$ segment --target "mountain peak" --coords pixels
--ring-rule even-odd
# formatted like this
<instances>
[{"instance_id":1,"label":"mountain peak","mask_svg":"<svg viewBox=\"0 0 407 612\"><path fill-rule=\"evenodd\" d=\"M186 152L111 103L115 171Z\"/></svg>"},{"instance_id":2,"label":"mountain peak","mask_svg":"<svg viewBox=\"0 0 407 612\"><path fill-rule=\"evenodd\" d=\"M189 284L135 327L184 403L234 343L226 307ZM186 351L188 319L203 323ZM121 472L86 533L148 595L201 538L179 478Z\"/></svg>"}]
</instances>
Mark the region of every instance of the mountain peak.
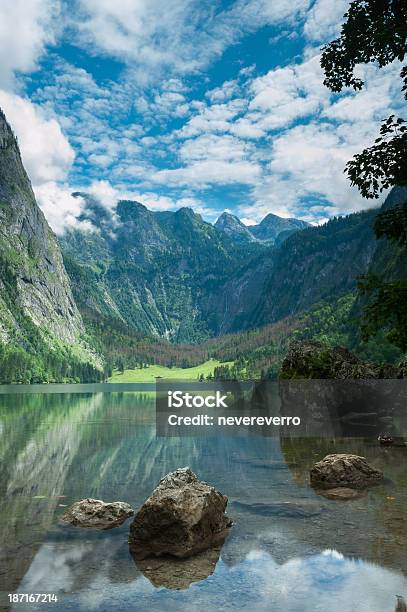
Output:
<instances>
[{"instance_id":1,"label":"mountain peak","mask_svg":"<svg viewBox=\"0 0 407 612\"><path fill-rule=\"evenodd\" d=\"M176 211L176 214L178 214L182 216L191 217L200 216L190 207L182 207Z\"/></svg>"},{"instance_id":2,"label":"mountain peak","mask_svg":"<svg viewBox=\"0 0 407 612\"><path fill-rule=\"evenodd\" d=\"M252 242L256 240L252 235L247 227L234 215L228 212L224 211L217 220L214 226L217 230L222 231L232 239L236 241L243 242Z\"/></svg>"},{"instance_id":3,"label":"mountain peak","mask_svg":"<svg viewBox=\"0 0 407 612\"><path fill-rule=\"evenodd\" d=\"M282 235L286 237L291 233L304 229L310 225L306 222L295 218L284 218L269 212L258 225L251 226L250 231L258 240L275 242L278 237Z\"/></svg>"},{"instance_id":4,"label":"mountain peak","mask_svg":"<svg viewBox=\"0 0 407 612\"><path fill-rule=\"evenodd\" d=\"M178 219L179 222L184 223L198 225L205 223L202 218L200 214L195 212L191 207L182 207L174 213L174 219Z\"/></svg>"},{"instance_id":5,"label":"mountain peak","mask_svg":"<svg viewBox=\"0 0 407 612\"><path fill-rule=\"evenodd\" d=\"M11 144L16 144L16 139L3 111L2 111L0 107L0 149L5 149Z\"/></svg>"},{"instance_id":6,"label":"mountain peak","mask_svg":"<svg viewBox=\"0 0 407 612\"><path fill-rule=\"evenodd\" d=\"M151 211L148 210L146 206L134 200L119 200L117 204L116 209L117 214L122 221L131 221L139 218L140 215L146 216L151 214Z\"/></svg>"}]
</instances>

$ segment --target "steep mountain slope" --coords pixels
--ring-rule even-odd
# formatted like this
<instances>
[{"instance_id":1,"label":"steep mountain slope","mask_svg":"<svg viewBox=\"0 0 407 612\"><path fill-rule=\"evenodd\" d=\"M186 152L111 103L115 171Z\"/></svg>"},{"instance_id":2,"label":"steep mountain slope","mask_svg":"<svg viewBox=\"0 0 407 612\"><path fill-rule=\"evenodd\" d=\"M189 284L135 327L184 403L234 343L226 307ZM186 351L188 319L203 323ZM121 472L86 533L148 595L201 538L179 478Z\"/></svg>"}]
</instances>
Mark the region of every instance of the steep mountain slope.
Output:
<instances>
[{"instance_id":1,"label":"steep mountain slope","mask_svg":"<svg viewBox=\"0 0 407 612\"><path fill-rule=\"evenodd\" d=\"M217 302L211 305L217 312L218 327L221 333L225 333L264 325L308 309L319 301L341 295L345 292L356 288L356 277L368 270L376 246L372 226L377 210L372 210L332 220L323 226L307 228L292 235L279 248L269 249L255 261L250 262L238 277L231 278L217 297Z\"/></svg>"},{"instance_id":2,"label":"steep mountain slope","mask_svg":"<svg viewBox=\"0 0 407 612\"><path fill-rule=\"evenodd\" d=\"M77 349L78 357L82 353L80 360L98 362L81 343L81 336L84 332L83 322L72 295L69 280L64 267L61 253L56 239L37 204L27 175L23 166L17 142L4 115L0 110L0 343L1 355L12 347L21 348L33 355L33 360L45 345L49 350L66 348L66 356L72 346Z\"/></svg>"},{"instance_id":3,"label":"steep mountain slope","mask_svg":"<svg viewBox=\"0 0 407 612\"><path fill-rule=\"evenodd\" d=\"M114 222L106 223L107 210L94 199L84 194L76 194L85 199L86 205L80 219L92 223L96 231L92 233L76 229L67 231L61 240L67 269L72 281L75 298L83 310L89 309L119 320L136 330L176 341L200 341L218 332L210 305L229 277L239 273L243 263L260 253L264 248L257 244L240 247L190 209L184 207L176 212L153 212L137 202L120 201L114 211Z\"/></svg>"}]
</instances>

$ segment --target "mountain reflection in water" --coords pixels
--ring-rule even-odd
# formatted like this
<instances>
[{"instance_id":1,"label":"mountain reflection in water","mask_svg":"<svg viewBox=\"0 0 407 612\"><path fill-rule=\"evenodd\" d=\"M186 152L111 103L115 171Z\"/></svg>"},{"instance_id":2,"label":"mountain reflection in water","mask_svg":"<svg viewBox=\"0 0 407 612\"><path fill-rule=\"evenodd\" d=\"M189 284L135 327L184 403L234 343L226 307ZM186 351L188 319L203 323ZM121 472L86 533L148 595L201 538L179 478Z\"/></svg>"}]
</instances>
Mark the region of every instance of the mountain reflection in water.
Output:
<instances>
[{"instance_id":1,"label":"mountain reflection in water","mask_svg":"<svg viewBox=\"0 0 407 612\"><path fill-rule=\"evenodd\" d=\"M379 447L373 438L274 438L261 435L221 436L191 438L155 438L153 396L144 393L96 393L89 394L20 394L0 396L1 520L0 590L4 593L55 592L60 600L48 607L57 610L153 610L244 609L285 611L394 611L398 595L407 598L407 452L403 449ZM84 497L126 501L137 510L164 474L185 464L229 497L229 513L236 522L222 549L210 551L197 558L179 562L161 559L136 565L127 548L128 523L108 532L83 530L58 524L66 506ZM329 500L316 494L308 485L308 471L313 463L331 452L352 452L366 456L369 462L385 471L386 480L362 497L345 502Z\"/></svg>"}]
</instances>

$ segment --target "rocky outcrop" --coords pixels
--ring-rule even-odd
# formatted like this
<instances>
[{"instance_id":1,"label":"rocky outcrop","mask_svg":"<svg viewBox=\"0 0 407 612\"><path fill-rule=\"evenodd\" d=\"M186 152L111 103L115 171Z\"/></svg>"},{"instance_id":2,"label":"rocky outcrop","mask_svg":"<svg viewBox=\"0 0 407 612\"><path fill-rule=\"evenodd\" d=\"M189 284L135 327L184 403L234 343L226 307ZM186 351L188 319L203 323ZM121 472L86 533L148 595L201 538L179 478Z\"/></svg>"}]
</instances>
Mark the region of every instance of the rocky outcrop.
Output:
<instances>
[{"instance_id":1,"label":"rocky outcrop","mask_svg":"<svg viewBox=\"0 0 407 612\"><path fill-rule=\"evenodd\" d=\"M199 480L189 467L178 469L162 478L156 488L137 513L130 527L129 543L133 554L137 557L143 558L150 556L172 555L179 558L188 557L223 542L232 523L230 518L225 513L227 498L213 487Z\"/></svg>"},{"instance_id":2,"label":"rocky outcrop","mask_svg":"<svg viewBox=\"0 0 407 612\"><path fill-rule=\"evenodd\" d=\"M346 487L353 489L362 489L366 487L380 483L383 479L383 472L371 466L364 457L351 454L330 454L314 465L310 472L310 482L313 487L324 489L332 489Z\"/></svg>"},{"instance_id":3,"label":"rocky outcrop","mask_svg":"<svg viewBox=\"0 0 407 612\"><path fill-rule=\"evenodd\" d=\"M292 342L282 365L280 372L280 378L285 379L335 379L339 380L352 379L394 379L403 377L402 369L389 365L380 365L362 361L347 349L342 347L331 347L315 341Z\"/></svg>"},{"instance_id":4,"label":"rocky outcrop","mask_svg":"<svg viewBox=\"0 0 407 612\"><path fill-rule=\"evenodd\" d=\"M134 515L134 511L129 504L120 501L108 503L101 500L91 499L89 498L78 501L65 511L61 521L69 524L85 528L110 529L122 525L130 516Z\"/></svg>"}]
</instances>

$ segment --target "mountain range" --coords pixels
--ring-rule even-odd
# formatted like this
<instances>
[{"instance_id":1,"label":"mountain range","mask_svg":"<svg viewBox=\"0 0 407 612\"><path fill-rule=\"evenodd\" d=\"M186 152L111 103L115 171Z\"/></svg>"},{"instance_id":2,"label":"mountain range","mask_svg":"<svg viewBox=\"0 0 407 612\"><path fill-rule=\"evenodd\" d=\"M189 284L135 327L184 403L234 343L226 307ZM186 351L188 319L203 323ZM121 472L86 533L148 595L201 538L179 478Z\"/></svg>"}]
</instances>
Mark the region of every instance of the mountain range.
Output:
<instances>
[{"instance_id":1,"label":"mountain range","mask_svg":"<svg viewBox=\"0 0 407 612\"><path fill-rule=\"evenodd\" d=\"M333 219L321 226L311 226L302 220L282 218L270 213L258 225L246 226L234 215L225 211L213 225L189 208L155 213L139 202L122 200L109 209L94 197L84 192L73 193L74 197L83 199L77 227L69 228L57 239L49 227L37 203L22 162L17 142L3 113L0 113L0 358L4 367L15 371L17 361L31 380L46 378L49 370L53 379L103 379L104 354L95 337L94 321L103 321L103 330L121 327L140 338L178 343L201 343L232 332L237 333L279 322L288 317L301 317L321 303L333 303L346 295L356 295L356 278L374 268L384 268L394 275L404 274L407 268L404 256L385 240L376 241L372 227L378 208ZM383 206L390 206L405 197L405 189L395 188Z\"/></svg>"},{"instance_id":2,"label":"mountain range","mask_svg":"<svg viewBox=\"0 0 407 612\"><path fill-rule=\"evenodd\" d=\"M138 202L120 201L113 211L108 211L94 198L83 193L75 195L84 199L85 205L79 220L93 226L95 231L72 229L66 231L60 241L75 298L79 306L119 320L136 330L178 342L197 342L226 333L240 331L273 322L302 311L322 299L336 296L356 287L356 276L367 272L376 244L372 228L376 211L368 211L335 219L324 225L312 227L301 221L269 215L258 225L249 229L234 216L224 212L213 226L191 209L183 208L175 212L152 212ZM112 213L116 221L112 226Z\"/></svg>"},{"instance_id":3,"label":"mountain range","mask_svg":"<svg viewBox=\"0 0 407 612\"><path fill-rule=\"evenodd\" d=\"M309 226L308 222L292 218L282 218L270 212L258 225L245 226L238 217L228 212L224 212L218 219L215 224L215 228L223 232L234 241L243 243L254 242L262 242L270 244L280 243L290 235Z\"/></svg>"}]
</instances>

